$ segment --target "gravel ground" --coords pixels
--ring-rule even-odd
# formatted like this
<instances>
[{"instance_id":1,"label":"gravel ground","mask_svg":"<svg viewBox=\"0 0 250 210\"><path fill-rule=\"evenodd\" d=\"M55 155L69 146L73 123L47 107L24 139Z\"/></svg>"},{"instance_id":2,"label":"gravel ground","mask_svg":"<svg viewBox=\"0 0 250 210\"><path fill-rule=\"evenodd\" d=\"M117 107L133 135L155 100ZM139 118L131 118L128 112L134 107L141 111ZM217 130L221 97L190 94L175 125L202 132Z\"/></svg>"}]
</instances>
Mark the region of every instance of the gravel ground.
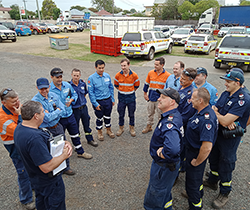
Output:
<instances>
[{"instance_id":1,"label":"gravel ground","mask_svg":"<svg viewBox=\"0 0 250 210\"><path fill-rule=\"evenodd\" d=\"M146 107L146 103L143 97L143 84L149 70L153 69L153 61L149 61L143 66L133 66L130 68L137 72L142 83L137 93L136 128L137 136L133 138L129 135L128 128L128 120L126 117L125 126L125 131L121 136L111 140L106 134L103 142L98 141L99 145L97 148L89 146L84 138L82 138L82 144L85 150L93 155L93 159L89 160L79 159L75 152L70 159L72 168L76 170L77 174L72 177L63 174L66 190L66 204L68 210L85 210L89 209L96 210L138 210L143 209L143 199L148 184L150 167L152 159L149 153L149 145L152 133L144 134L140 133L146 125L147 114ZM54 67L59 67L63 69L64 73L64 80L70 80L70 71L74 68L78 68L82 70L82 76L85 80L95 71L93 63L74 60L52 58L26 55L22 55L5 51L0 49L0 70L1 74L0 81L0 89L7 87L15 89L19 94L22 103L32 98L37 92L35 85L36 79L40 77L46 77L50 79L49 72ZM238 154L238 159L236 169L233 174L233 190L230 196L230 202L222 209L231 210L250 209L250 178L249 151L249 133L247 133L239 147ZM0 148L0 157L1 161L0 166L0 209L7 210L18 210L22 208L18 200L18 189L16 172L7 152L2 145ZM219 75L225 74L225 69L219 70L215 70L212 66L213 60L209 59L204 59L181 57L177 57L166 55L166 63L165 68L172 73L172 67L175 61L181 60L185 62L187 67L193 67L202 66L208 69L209 74L208 81L218 88L220 94L224 89L223 81L219 79ZM185 175L181 174L179 180L172 190L173 194L173 209L178 210L183 210L188 208L188 201L180 195L185 186ZM203 198L204 204L204 210L208 210L212 209L211 204L218 193L205 187L205 194ZM105 70L110 74L112 79L120 69L120 64L107 64ZM118 129L118 120L117 107L115 104L112 114L112 129L115 133ZM91 117L91 125L94 137L97 138L97 134L95 130L95 119L93 110L88 99L89 112ZM246 72L246 85L250 87L250 74ZM115 98L117 98L117 91L115 91ZM82 126L80 130L83 134Z\"/></svg>"}]
</instances>

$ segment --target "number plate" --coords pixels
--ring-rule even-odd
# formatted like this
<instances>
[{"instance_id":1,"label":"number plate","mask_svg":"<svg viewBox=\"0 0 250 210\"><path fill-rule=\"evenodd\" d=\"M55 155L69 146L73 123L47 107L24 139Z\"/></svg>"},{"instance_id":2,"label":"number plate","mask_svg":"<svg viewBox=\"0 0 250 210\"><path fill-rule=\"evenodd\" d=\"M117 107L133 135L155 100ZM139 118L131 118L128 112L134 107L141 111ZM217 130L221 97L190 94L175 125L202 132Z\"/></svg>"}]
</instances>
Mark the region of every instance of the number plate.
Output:
<instances>
[{"instance_id":1,"label":"number plate","mask_svg":"<svg viewBox=\"0 0 250 210\"><path fill-rule=\"evenodd\" d=\"M178 44L178 42L175 42L175 44Z\"/></svg>"},{"instance_id":2,"label":"number plate","mask_svg":"<svg viewBox=\"0 0 250 210\"><path fill-rule=\"evenodd\" d=\"M231 62L229 62L228 65L235 66L237 66L237 63Z\"/></svg>"},{"instance_id":3,"label":"number plate","mask_svg":"<svg viewBox=\"0 0 250 210\"><path fill-rule=\"evenodd\" d=\"M133 55L134 53L133 52L129 52L129 55Z\"/></svg>"},{"instance_id":4,"label":"number plate","mask_svg":"<svg viewBox=\"0 0 250 210\"><path fill-rule=\"evenodd\" d=\"M197 46L197 44L192 44L193 46Z\"/></svg>"}]
</instances>

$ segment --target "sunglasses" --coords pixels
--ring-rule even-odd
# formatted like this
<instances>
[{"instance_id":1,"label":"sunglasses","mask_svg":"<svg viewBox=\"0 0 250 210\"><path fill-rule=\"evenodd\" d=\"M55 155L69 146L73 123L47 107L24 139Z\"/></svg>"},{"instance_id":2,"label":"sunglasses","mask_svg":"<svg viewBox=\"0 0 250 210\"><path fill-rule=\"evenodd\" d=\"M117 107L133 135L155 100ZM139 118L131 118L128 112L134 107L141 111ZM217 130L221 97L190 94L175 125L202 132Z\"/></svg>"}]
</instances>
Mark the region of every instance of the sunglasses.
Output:
<instances>
[{"instance_id":1,"label":"sunglasses","mask_svg":"<svg viewBox=\"0 0 250 210\"><path fill-rule=\"evenodd\" d=\"M192 78L193 79L194 79L192 75L185 69L183 71L184 74Z\"/></svg>"},{"instance_id":2,"label":"sunglasses","mask_svg":"<svg viewBox=\"0 0 250 210\"><path fill-rule=\"evenodd\" d=\"M1 96L2 101L3 99L3 97L7 95L11 90L12 92L12 89L8 88L4 90Z\"/></svg>"},{"instance_id":3,"label":"sunglasses","mask_svg":"<svg viewBox=\"0 0 250 210\"><path fill-rule=\"evenodd\" d=\"M240 79L233 76L229 73L225 76L228 78L232 78L238 81L240 81Z\"/></svg>"},{"instance_id":4,"label":"sunglasses","mask_svg":"<svg viewBox=\"0 0 250 210\"><path fill-rule=\"evenodd\" d=\"M52 73L53 75L58 74L63 74L63 71L55 71Z\"/></svg>"}]
</instances>

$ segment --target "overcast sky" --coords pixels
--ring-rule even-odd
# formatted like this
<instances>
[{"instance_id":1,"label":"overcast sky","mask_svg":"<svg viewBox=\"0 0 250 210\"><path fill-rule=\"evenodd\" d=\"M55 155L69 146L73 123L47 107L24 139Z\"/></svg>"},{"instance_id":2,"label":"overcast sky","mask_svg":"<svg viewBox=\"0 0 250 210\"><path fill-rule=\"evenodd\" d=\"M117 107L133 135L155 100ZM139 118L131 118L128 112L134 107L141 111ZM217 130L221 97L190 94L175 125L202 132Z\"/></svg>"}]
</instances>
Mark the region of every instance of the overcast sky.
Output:
<instances>
[{"instance_id":1,"label":"overcast sky","mask_svg":"<svg viewBox=\"0 0 250 210\"><path fill-rule=\"evenodd\" d=\"M122 8L124 11L124 9L131 10L129 9L134 8L138 11L142 11L145 9L143 5L148 6L153 5L154 0L114 0L116 6ZM71 6L73 6L78 5L88 7L86 8L92 7L91 0L53 0L57 6L59 8L64 11L69 10ZM8 7L14 4L18 4L20 6L24 6L24 0L0 0L4 6L4 7ZM34 11L37 9L36 2L36 0L25 0L26 4L27 10ZM239 0L226 0L226 4L229 5L235 5L239 3ZM39 4L39 9L41 10L43 0L38 0Z\"/></svg>"}]
</instances>

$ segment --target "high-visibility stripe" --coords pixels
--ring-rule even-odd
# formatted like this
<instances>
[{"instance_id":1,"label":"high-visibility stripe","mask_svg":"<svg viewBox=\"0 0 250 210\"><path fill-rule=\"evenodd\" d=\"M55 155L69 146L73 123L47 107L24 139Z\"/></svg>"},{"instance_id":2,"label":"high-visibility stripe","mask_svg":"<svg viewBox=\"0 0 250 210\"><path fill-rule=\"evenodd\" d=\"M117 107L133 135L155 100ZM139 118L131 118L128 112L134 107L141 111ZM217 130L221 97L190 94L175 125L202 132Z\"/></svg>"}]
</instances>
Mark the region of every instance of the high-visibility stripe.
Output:
<instances>
[{"instance_id":1,"label":"high-visibility stripe","mask_svg":"<svg viewBox=\"0 0 250 210\"><path fill-rule=\"evenodd\" d=\"M172 207L172 200L171 200L165 204L164 208L166 209L170 207L171 205Z\"/></svg>"},{"instance_id":2,"label":"high-visibility stripe","mask_svg":"<svg viewBox=\"0 0 250 210\"><path fill-rule=\"evenodd\" d=\"M201 201L197 204L191 203L196 207L202 207L202 199L199 200Z\"/></svg>"},{"instance_id":3,"label":"high-visibility stripe","mask_svg":"<svg viewBox=\"0 0 250 210\"><path fill-rule=\"evenodd\" d=\"M76 135L70 135L71 138L75 138L79 137L79 134L74 134Z\"/></svg>"},{"instance_id":4,"label":"high-visibility stripe","mask_svg":"<svg viewBox=\"0 0 250 210\"><path fill-rule=\"evenodd\" d=\"M134 93L136 91L126 92L118 90L119 93L127 95L130 94Z\"/></svg>"},{"instance_id":5,"label":"high-visibility stripe","mask_svg":"<svg viewBox=\"0 0 250 210\"><path fill-rule=\"evenodd\" d=\"M165 85L165 83L156 81L151 81L150 83L154 84Z\"/></svg>"},{"instance_id":6,"label":"high-visibility stripe","mask_svg":"<svg viewBox=\"0 0 250 210\"><path fill-rule=\"evenodd\" d=\"M112 125L110 124L105 124L105 127L110 127Z\"/></svg>"},{"instance_id":7,"label":"high-visibility stripe","mask_svg":"<svg viewBox=\"0 0 250 210\"><path fill-rule=\"evenodd\" d=\"M219 176L218 172L214 171L211 171L211 173L215 176Z\"/></svg>"},{"instance_id":8,"label":"high-visibility stripe","mask_svg":"<svg viewBox=\"0 0 250 210\"><path fill-rule=\"evenodd\" d=\"M157 90L159 88L148 88L151 90Z\"/></svg>"},{"instance_id":9,"label":"high-visibility stripe","mask_svg":"<svg viewBox=\"0 0 250 210\"><path fill-rule=\"evenodd\" d=\"M230 188L231 184L232 181L228 182L221 183L222 185L223 186L229 186Z\"/></svg>"},{"instance_id":10,"label":"high-visibility stripe","mask_svg":"<svg viewBox=\"0 0 250 210\"><path fill-rule=\"evenodd\" d=\"M82 147L81 143L80 145L75 146L75 149L78 149Z\"/></svg>"},{"instance_id":11,"label":"high-visibility stripe","mask_svg":"<svg viewBox=\"0 0 250 210\"><path fill-rule=\"evenodd\" d=\"M138 79L133 82L135 83L139 81L140 80Z\"/></svg>"},{"instance_id":12,"label":"high-visibility stripe","mask_svg":"<svg viewBox=\"0 0 250 210\"><path fill-rule=\"evenodd\" d=\"M103 118L107 119L111 119L111 117L109 116L103 116Z\"/></svg>"},{"instance_id":13,"label":"high-visibility stripe","mask_svg":"<svg viewBox=\"0 0 250 210\"><path fill-rule=\"evenodd\" d=\"M97 118L98 121L103 121L103 118Z\"/></svg>"},{"instance_id":14,"label":"high-visibility stripe","mask_svg":"<svg viewBox=\"0 0 250 210\"><path fill-rule=\"evenodd\" d=\"M3 124L2 131L0 134L1 135L5 135L6 134L7 126L14 122L14 121L10 119L11 120L8 120Z\"/></svg>"},{"instance_id":15,"label":"high-visibility stripe","mask_svg":"<svg viewBox=\"0 0 250 210\"><path fill-rule=\"evenodd\" d=\"M203 190L203 183L200 187L199 191Z\"/></svg>"},{"instance_id":16,"label":"high-visibility stripe","mask_svg":"<svg viewBox=\"0 0 250 210\"><path fill-rule=\"evenodd\" d=\"M102 129L103 126L102 125L100 126L96 126L96 128L100 129L98 130Z\"/></svg>"},{"instance_id":17,"label":"high-visibility stripe","mask_svg":"<svg viewBox=\"0 0 250 210\"><path fill-rule=\"evenodd\" d=\"M92 135L92 133L85 133L85 135Z\"/></svg>"},{"instance_id":18,"label":"high-visibility stripe","mask_svg":"<svg viewBox=\"0 0 250 210\"><path fill-rule=\"evenodd\" d=\"M134 86L134 84L124 83L119 83L120 86Z\"/></svg>"},{"instance_id":19,"label":"high-visibility stripe","mask_svg":"<svg viewBox=\"0 0 250 210\"><path fill-rule=\"evenodd\" d=\"M14 140L10 140L8 141L3 141L4 146L5 145L9 145L14 144Z\"/></svg>"}]
</instances>

